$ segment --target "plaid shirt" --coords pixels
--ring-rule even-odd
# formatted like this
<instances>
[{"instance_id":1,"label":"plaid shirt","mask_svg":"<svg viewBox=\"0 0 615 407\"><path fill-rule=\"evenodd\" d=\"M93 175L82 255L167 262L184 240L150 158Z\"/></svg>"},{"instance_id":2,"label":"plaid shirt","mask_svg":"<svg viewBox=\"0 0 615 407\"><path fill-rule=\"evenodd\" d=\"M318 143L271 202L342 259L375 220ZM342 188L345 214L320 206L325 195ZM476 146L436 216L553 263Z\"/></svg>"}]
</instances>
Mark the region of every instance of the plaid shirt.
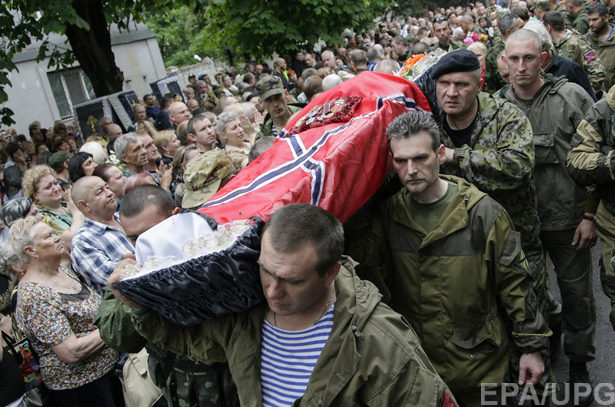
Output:
<instances>
[{"instance_id":1,"label":"plaid shirt","mask_svg":"<svg viewBox=\"0 0 615 407\"><path fill-rule=\"evenodd\" d=\"M119 261L123 259L126 253L134 253L134 248L124 232L113 227L86 218L83 225L74 236L71 243L72 248L73 266L74 271L85 278L90 287L100 293L102 293L102 288L106 285L106 281L109 275L113 272Z\"/></svg>"}]
</instances>

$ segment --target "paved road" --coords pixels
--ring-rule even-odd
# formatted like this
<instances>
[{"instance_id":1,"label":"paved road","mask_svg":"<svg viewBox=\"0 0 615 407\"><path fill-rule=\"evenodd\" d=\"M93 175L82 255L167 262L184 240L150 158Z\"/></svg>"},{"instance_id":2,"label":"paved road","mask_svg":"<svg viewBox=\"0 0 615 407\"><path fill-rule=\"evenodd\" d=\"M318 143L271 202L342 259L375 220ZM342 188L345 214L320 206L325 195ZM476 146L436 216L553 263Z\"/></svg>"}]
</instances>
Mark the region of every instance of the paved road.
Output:
<instances>
[{"instance_id":1,"label":"paved road","mask_svg":"<svg viewBox=\"0 0 615 407\"><path fill-rule=\"evenodd\" d=\"M600 241L592 250L594 274L594 290L597 312L597 327L595 340L596 352L596 360L588 365L591 378L594 385L605 383L615 386L615 334L609 320L610 302L603 292L600 284L598 263L600 256ZM599 391L598 396L592 406L604 406L615 407L615 392L614 387L603 387L602 391ZM553 365L554 372L558 382L562 382L568 379L568 360L562 351L558 358ZM551 270L551 281L552 291L556 298L560 298L555 277L553 270ZM575 405L573 404L566 404L569 406ZM558 405L553 402L552 405Z\"/></svg>"}]
</instances>

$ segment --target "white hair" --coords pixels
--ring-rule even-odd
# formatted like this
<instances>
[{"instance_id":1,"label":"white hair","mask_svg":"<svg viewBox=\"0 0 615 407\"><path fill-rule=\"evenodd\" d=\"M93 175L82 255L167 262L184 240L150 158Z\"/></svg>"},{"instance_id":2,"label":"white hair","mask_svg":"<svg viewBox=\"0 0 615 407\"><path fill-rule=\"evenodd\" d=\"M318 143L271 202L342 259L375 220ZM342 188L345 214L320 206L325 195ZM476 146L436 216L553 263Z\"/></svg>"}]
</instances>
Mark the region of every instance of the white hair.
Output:
<instances>
[{"instance_id":1,"label":"white hair","mask_svg":"<svg viewBox=\"0 0 615 407\"><path fill-rule=\"evenodd\" d=\"M322 85L323 91L327 91L332 88L338 85L343 83L343 81L341 77L336 74L330 74L332 75L327 75L323 80Z\"/></svg>"},{"instance_id":2,"label":"white hair","mask_svg":"<svg viewBox=\"0 0 615 407\"><path fill-rule=\"evenodd\" d=\"M108 156L104 148L102 147L100 143L96 142L87 142L81 147L79 151L82 152L88 153L92 155L92 160L98 165L100 165L107 161Z\"/></svg>"}]
</instances>

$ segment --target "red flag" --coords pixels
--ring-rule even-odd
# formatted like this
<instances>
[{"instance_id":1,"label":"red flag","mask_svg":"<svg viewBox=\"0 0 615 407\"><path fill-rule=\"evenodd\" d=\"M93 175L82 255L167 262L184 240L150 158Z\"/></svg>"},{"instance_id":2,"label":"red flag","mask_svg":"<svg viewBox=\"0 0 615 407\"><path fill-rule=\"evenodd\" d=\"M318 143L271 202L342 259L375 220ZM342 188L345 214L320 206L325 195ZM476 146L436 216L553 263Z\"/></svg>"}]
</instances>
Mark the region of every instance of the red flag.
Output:
<instances>
[{"instance_id":1,"label":"red flag","mask_svg":"<svg viewBox=\"0 0 615 407\"><path fill-rule=\"evenodd\" d=\"M198 210L221 223L257 216L266 221L273 212L286 204L303 202L317 205L327 210L344 222L378 189L391 169L385 131L389 123L400 114L412 110L430 111L428 102L418 87L414 84L396 76L371 72L364 72L317 97L292 119L278 137L273 146L243 170L230 182Z\"/></svg>"}]
</instances>

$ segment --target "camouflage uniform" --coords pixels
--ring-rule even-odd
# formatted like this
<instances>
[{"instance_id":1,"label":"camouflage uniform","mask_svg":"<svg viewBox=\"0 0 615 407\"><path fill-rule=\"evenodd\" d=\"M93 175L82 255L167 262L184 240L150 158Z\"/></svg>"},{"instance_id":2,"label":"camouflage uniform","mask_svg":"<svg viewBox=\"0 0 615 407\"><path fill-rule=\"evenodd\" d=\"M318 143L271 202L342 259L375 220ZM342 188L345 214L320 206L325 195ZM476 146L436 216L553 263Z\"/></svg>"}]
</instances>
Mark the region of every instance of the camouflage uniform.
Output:
<instances>
[{"instance_id":1,"label":"camouflage uniform","mask_svg":"<svg viewBox=\"0 0 615 407\"><path fill-rule=\"evenodd\" d=\"M597 232L601 239L602 245L602 256L600 264L602 288L605 293L611 300L612 308L610 315L611 324L615 330L615 272L612 261L615 244L615 162L613 158L615 154L615 85L609 91L605 98L597 102L587 113L577 129L571 143L572 148L567 157L568 170L572 178L581 185L596 185L596 190L601 199L595 221Z\"/></svg>"},{"instance_id":2,"label":"camouflage uniform","mask_svg":"<svg viewBox=\"0 0 615 407\"><path fill-rule=\"evenodd\" d=\"M565 34L555 45L558 54L571 59L585 70L595 93L602 91L604 82L606 76L605 69L600 59L595 51L591 47L587 40L578 34L570 30L566 30Z\"/></svg>"},{"instance_id":3,"label":"camouflage uniform","mask_svg":"<svg viewBox=\"0 0 615 407\"><path fill-rule=\"evenodd\" d=\"M469 181L504 207L512 219L516 230L520 232L522 248L526 256L539 311L550 324L551 313L559 312L558 305L549 294L545 259L539 236L540 230L533 170L535 159L531 125L525 116L515 105L483 92L478 95L479 107L471 138L471 144L456 149L451 137L441 128L442 143L447 147L455 149L452 162L441 167L441 173L456 175ZM544 351L545 373L541 382L543 385L552 380L550 359ZM518 368L519 354L513 354L512 368ZM441 120L446 120L444 112Z\"/></svg>"},{"instance_id":4,"label":"camouflage uniform","mask_svg":"<svg viewBox=\"0 0 615 407\"><path fill-rule=\"evenodd\" d=\"M580 35L586 34L589 30L589 22L587 14L585 9L581 8L574 16L568 14L568 17L563 20L567 21L570 25L570 27L567 26L566 28L571 28L577 31Z\"/></svg>"},{"instance_id":5,"label":"camouflage uniform","mask_svg":"<svg viewBox=\"0 0 615 407\"><path fill-rule=\"evenodd\" d=\"M278 136L273 130L273 119L268 113L260 127L260 132L257 134L256 139L257 140L265 136ZM293 114L300 111L305 105L297 106L299 105L290 105L289 103L288 108L291 112ZM279 133L282 129L276 129Z\"/></svg>"},{"instance_id":6,"label":"camouflage uniform","mask_svg":"<svg viewBox=\"0 0 615 407\"><path fill-rule=\"evenodd\" d=\"M486 57L486 68L484 74L488 93L495 93L506 85L499 73L497 62L497 57L505 48L505 44L501 36L498 38L494 39L494 45L488 53Z\"/></svg>"},{"instance_id":7,"label":"camouflage uniform","mask_svg":"<svg viewBox=\"0 0 615 407\"><path fill-rule=\"evenodd\" d=\"M538 212L541 226L540 239L555 267L563 299L562 320L562 329L565 337L564 350L569 359L574 362L583 363L591 361L595 358L595 349L593 339L595 333L596 315L591 279L591 253L589 249L579 250L571 245L576 229L582 220L586 207L587 192L585 188L577 186L567 173L565 162L572 137L585 112L589 109L593 102L589 95L579 86L562 77L556 78L548 74L544 79L544 84L533 98L530 105L516 95L512 86L503 93L506 99L516 105L527 117L531 124L535 149L535 176L537 191Z\"/></svg>"},{"instance_id":8,"label":"camouflage uniform","mask_svg":"<svg viewBox=\"0 0 615 407\"><path fill-rule=\"evenodd\" d=\"M605 90L610 89L615 83L615 35L613 35L604 42L598 38L597 34L593 32L588 32L584 37L589 43L593 50L595 50L606 70L606 78L604 84ZM613 31L615 29L613 25L609 23L609 30Z\"/></svg>"}]
</instances>

